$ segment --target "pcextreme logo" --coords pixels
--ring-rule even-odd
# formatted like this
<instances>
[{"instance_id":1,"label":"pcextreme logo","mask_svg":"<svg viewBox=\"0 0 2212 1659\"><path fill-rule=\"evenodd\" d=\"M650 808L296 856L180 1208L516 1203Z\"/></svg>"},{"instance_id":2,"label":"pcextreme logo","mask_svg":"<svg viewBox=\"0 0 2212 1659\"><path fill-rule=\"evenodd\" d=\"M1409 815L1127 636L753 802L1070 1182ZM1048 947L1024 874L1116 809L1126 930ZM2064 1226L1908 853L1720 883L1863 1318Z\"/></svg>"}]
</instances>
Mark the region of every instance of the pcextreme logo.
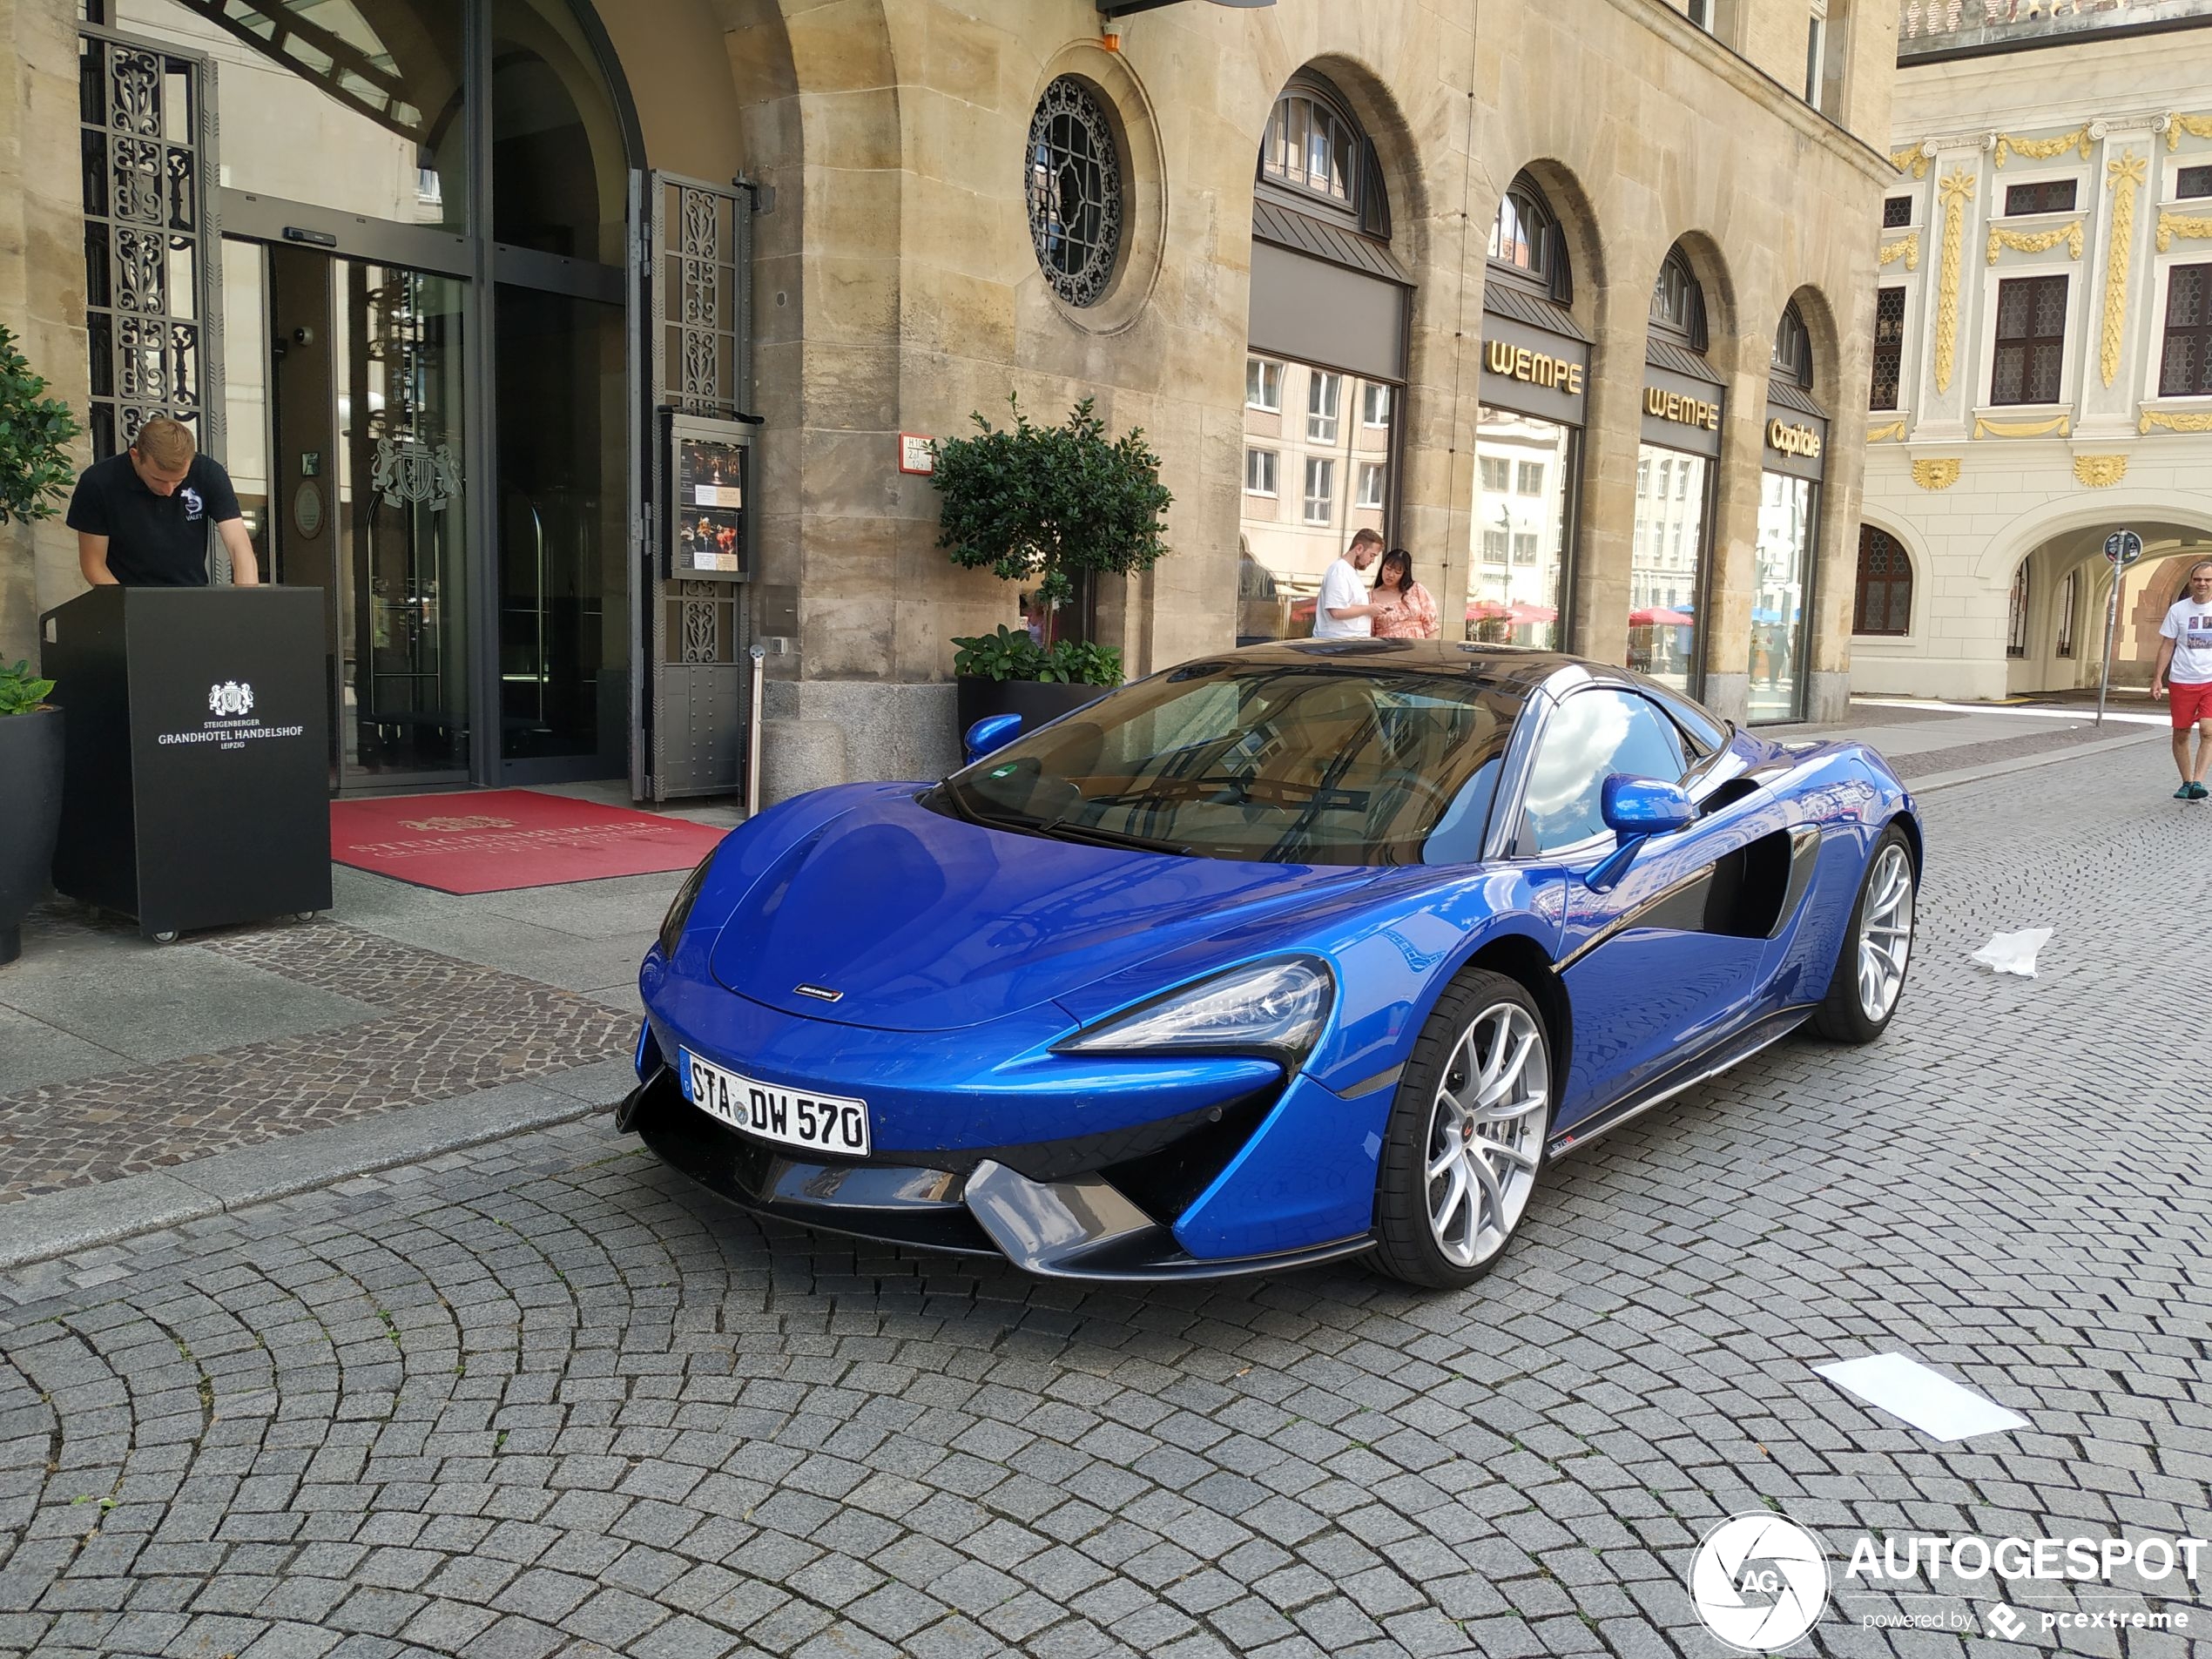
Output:
<instances>
[{"instance_id":1,"label":"pcextreme logo","mask_svg":"<svg viewBox=\"0 0 2212 1659\"><path fill-rule=\"evenodd\" d=\"M1830 1587L1828 1562L1819 1541L1804 1528L1778 1514L1754 1512L1729 1517L1704 1534L1692 1560L1687 1583L1693 1602L1706 1626L1724 1645L1744 1653L1767 1653L1788 1647L1805 1634L1825 1611Z\"/></svg>"}]
</instances>

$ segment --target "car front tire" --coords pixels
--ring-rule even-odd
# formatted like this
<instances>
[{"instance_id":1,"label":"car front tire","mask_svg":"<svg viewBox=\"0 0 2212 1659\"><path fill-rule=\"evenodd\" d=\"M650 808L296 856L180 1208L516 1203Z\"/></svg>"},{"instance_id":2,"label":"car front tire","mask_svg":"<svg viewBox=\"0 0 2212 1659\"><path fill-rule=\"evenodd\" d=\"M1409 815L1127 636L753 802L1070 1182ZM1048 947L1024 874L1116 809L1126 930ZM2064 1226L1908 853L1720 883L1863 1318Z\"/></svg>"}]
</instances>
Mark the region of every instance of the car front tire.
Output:
<instances>
[{"instance_id":1,"label":"car front tire","mask_svg":"<svg viewBox=\"0 0 2212 1659\"><path fill-rule=\"evenodd\" d=\"M1554 1060L1541 1010L1520 981L1487 970L1469 970L1447 988L1417 1039L1399 1084L1385 1138L1377 1190L1375 1266L1388 1276L1426 1289L1457 1289L1482 1278L1502 1255L1522 1218L1542 1164L1553 1106Z\"/></svg>"},{"instance_id":2,"label":"car front tire","mask_svg":"<svg viewBox=\"0 0 2212 1659\"><path fill-rule=\"evenodd\" d=\"M1856 1045L1871 1043L1885 1030L1900 1001L1917 925L1917 873L1905 832L1892 824L1877 840L1847 925L1825 996L1811 1018L1812 1029L1829 1041Z\"/></svg>"}]
</instances>

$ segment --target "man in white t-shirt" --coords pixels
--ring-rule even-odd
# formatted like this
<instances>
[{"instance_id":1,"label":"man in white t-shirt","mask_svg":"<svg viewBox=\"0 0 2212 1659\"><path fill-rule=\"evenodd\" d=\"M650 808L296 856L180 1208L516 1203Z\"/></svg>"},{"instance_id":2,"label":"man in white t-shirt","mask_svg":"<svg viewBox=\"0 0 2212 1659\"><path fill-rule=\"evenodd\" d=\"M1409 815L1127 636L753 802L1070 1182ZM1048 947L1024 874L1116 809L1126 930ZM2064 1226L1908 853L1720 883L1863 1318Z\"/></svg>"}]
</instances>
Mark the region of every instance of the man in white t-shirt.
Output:
<instances>
[{"instance_id":1,"label":"man in white t-shirt","mask_svg":"<svg viewBox=\"0 0 2212 1659\"><path fill-rule=\"evenodd\" d=\"M1362 574L1383 552L1383 537L1371 528L1358 530L1346 552L1337 558L1325 573L1317 603L1313 634L1316 638L1371 637L1374 616L1386 608L1373 602L1372 591Z\"/></svg>"},{"instance_id":2,"label":"man in white t-shirt","mask_svg":"<svg viewBox=\"0 0 2212 1659\"><path fill-rule=\"evenodd\" d=\"M2170 696L2173 754L2182 780L2175 799L2202 801L2210 793L2203 779L2212 756L2212 559L2194 564L2188 574L2186 594L2169 609L2160 628L2161 643L2151 688L2152 698ZM2190 752L2190 728L2197 732L2194 758Z\"/></svg>"}]
</instances>

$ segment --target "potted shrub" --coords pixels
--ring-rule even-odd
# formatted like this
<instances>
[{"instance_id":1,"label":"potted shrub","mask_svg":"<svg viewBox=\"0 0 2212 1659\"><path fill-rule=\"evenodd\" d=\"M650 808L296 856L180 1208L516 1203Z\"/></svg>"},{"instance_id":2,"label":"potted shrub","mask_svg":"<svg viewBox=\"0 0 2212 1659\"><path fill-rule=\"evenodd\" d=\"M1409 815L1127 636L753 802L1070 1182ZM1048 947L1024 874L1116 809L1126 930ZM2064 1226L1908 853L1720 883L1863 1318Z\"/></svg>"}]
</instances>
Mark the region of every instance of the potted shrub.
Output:
<instances>
[{"instance_id":1,"label":"potted shrub","mask_svg":"<svg viewBox=\"0 0 2212 1659\"><path fill-rule=\"evenodd\" d=\"M33 676L27 661L0 666L0 779L5 779L6 832L0 834L0 964L14 961L20 953L20 923L47 887L58 825L63 772L62 711L44 702L53 683ZM29 523L52 516L75 472L65 448L78 429L65 404L45 396L47 386L16 349L11 332L0 326L0 524Z\"/></svg>"},{"instance_id":2,"label":"potted shrub","mask_svg":"<svg viewBox=\"0 0 2212 1659\"><path fill-rule=\"evenodd\" d=\"M1089 594L1098 577L1141 573L1167 552L1162 518L1173 496L1159 482L1159 461L1137 428L1112 441L1088 397L1076 405L1065 426L1040 427L1029 421L1011 396L1014 426L999 429L976 413L976 435L936 442L933 482L941 496L940 546L963 568L988 569L1005 581L1033 584L1044 619L1039 636L1001 625L996 633L954 638L961 729L992 713L1020 712L1027 729L1095 698L1122 681L1121 654L1083 637L1089 624L1076 600Z\"/></svg>"}]
</instances>

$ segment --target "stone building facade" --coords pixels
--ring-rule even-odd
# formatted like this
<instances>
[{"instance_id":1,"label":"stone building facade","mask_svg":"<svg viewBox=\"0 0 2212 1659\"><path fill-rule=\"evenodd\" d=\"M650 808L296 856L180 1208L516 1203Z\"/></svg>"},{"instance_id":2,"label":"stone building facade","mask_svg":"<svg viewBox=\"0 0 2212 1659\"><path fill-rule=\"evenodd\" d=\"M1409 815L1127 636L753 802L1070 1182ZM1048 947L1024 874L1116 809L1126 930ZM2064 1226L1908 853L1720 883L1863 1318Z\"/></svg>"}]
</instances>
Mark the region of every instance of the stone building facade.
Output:
<instances>
[{"instance_id":1,"label":"stone building facade","mask_svg":"<svg viewBox=\"0 0 2212 1659\"><path fill-rule=\"evenodd\" d=\"M1303 568L1254 577L1252 467L1268 419L1298 425L1271 508L1325 546L1371 521L1409 550L1454 637L1526 638L1650 667L1738 718L1833 717L1846 692L1862 450L1825 440L1829 415L1865 403L1895 24L1881 7L1796 0L1386 1L1161 4L1113 21L1087 0L358 0L307 9L286 0L101 0L83 28L73 0L0 0L0 33L22 65L0 145L0 308L44 374L114 435L160 402L117 344L131 300L87 254L86 144L118 156L132 116L111 71L148 40L221 117L204 135L199 318L166 301L198 353L207 445L260 483L249 515L282 578L328 583L341 788L631 772L644 794L737 779L746 645L765 644L765 792L938 770L955 752L948 638L1015 619L1019 597L934 548L935 496L911 438L955 435L1015 395L1041 419L1093 395L1113 432L1140 426L1163 458L1172 557L1097 598L1096 631L1139 673L1296 626ZM1100 280L1074 299L1040 264L1039 106L1073 85L1104 130L1120 223ZM71 541L55 525L0 543L0 651L28 652L37 615L77 590ZM1286 386L1341 376L1329 520L1303 490L1323 428L1252 393L1255 359L1281 364ZM93 216L112 260L125 229L111 201ZM1326 118L1286 137L1292 91ZM712 388L685 379L694 354L724 375Z\"/></svg>"},{"instance_id":2,"label":"stone building facade","mask_svg":"<svg viewBox=\"0 0 2212 1659\"><path fill-rule=\"evenodd\" d=\"M2134 528L2147 549L2122 584L2113 662L2115 685L2147 685L2161 621L2193 559L2212 553L2212 8L2178 0L2013 21L1976 7L1962 22L1906 0L1893 130L1898 174L1885 192L1852 665L1855 690L1978 699L2095 685L2101 668L2111 582L2102 543L2115 529Z\"/></svg>"}]
</instances>

